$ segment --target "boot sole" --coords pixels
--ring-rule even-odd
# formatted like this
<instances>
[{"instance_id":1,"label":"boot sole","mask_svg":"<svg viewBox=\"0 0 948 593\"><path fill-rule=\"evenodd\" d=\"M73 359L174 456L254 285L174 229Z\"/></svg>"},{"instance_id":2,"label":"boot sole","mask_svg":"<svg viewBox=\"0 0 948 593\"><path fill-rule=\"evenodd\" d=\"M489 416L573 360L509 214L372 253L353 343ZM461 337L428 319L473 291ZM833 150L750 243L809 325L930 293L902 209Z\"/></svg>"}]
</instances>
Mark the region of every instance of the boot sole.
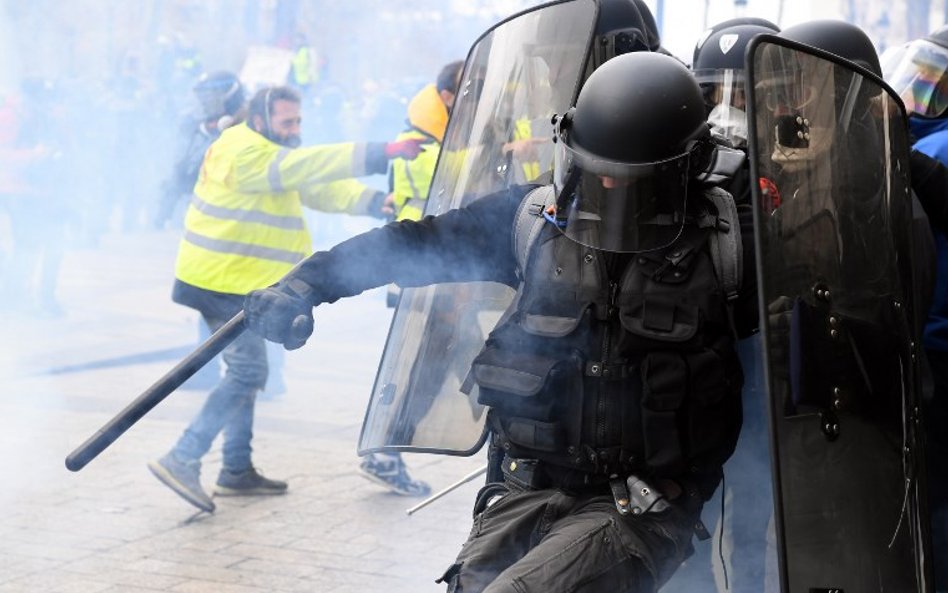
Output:
<instances>
[{"instance_id":1,"label":"boot sole","mask_svg":"<svg viewBox=\"0 0 948 593\"><path fill-rule=\"evenodd\" d=\"M178 480L163 466L157 462L149 462L148 467L152 474L161 482L190 504L205 512L212 513L215 511L216 507L212 501L206 501L198 499Z\"/></svg>"}]
</instances>

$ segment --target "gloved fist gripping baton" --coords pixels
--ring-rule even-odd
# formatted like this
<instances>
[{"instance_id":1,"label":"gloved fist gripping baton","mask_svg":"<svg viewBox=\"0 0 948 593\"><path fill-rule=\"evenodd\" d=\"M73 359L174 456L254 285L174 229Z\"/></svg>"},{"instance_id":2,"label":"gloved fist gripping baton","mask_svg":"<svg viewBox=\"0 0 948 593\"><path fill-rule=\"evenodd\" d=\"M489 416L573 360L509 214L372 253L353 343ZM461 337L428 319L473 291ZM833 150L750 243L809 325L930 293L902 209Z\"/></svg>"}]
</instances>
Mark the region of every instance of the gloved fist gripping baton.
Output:
<instances>
[{"instance_id":1,"label":"gloved fist gripping baton","mask_svg":"<svg viewBox=\"0 0 948 593\"><path fill-rule=\"evenodd\" d=\"M270 341L283 344L287 350L294 350L303 346L314 331L313 306L313 288L301 280L294 278L285 278L274 285L265 289L253 291L245 298L244 309L247 326L250 330Z\"/></svg>"}]
</instances>

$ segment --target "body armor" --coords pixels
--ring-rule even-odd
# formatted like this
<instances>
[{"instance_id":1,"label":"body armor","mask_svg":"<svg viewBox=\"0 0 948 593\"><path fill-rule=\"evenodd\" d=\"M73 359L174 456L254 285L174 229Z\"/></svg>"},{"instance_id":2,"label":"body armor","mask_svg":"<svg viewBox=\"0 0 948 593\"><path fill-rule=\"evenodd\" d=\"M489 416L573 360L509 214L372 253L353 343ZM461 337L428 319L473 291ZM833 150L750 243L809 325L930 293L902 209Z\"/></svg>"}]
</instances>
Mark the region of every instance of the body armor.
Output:
<instances>
[{"instance_id":1,"label":"body armor","mask_svg":"<svg viewBox=\"0 0 948 593\"><path fill-rule=\"evenodd\" d=\"M491 406L490 425L507 455L539 459L556 468L588 477L634 472L644 476L679 477L690 474L713 490L722 464L734 449L741 422L740 394L743 379L734 349L726 296L709 249L709 235L722 231L714 204L698 193L680 239L663 250L633 254L618 254L595 250L575 243L550 224L542 224L528 246L520 289L510 312L492 333L472 366L472 377L478 385L480 403ZM528 193L523 204L540 216L552 192L546 187ZM514 241L520 243L529 226L520 223Z\"/></svg>"}]
</instances>

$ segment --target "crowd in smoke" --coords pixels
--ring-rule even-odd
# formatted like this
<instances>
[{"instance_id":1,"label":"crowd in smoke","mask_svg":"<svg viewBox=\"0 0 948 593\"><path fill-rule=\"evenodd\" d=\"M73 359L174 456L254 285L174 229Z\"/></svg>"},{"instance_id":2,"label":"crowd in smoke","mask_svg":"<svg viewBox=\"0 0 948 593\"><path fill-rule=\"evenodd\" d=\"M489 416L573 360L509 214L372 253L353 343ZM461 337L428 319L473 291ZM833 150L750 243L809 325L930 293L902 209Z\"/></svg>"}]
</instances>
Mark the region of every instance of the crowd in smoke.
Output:
<instances>
[{"instance_id":1,"label":"crowd in smoke","mask_svg":"<svg viewBox=\"0 0 948 593\"><path fill-rule=\"evenodd\" d=\"M53 10L44 2L25 4L0 1L4 37L0 67L0 156L6 164L0 172L0 310L56 317L68 309L57 296L57 281L65 254L72 249L96 249L108 234L178 229L186 203L179 204L171 220L161 219L162 185L171 172L183 125L199 110L191 89L203 73L225 70L247 77L268 64L258 59L263 50L278 50L288 57L305 45L311 47L315 78L299 88L303 91L304 143L393 139L404 127L406 104L416 91L432 80L442 63L463 57L474 38L501 15L490 13L461 21L449 18L451 9L429 3L406 12L387 5L321 7L302 1L243 2L239 11L230 2L142 2L134 7L108 0L85 0ZM317 243L332 243L372 223L322 214L309 217ZM275 83L294 82L285 63L272 62L278 70L268 78ZM381 177L366 181L382 190L387 182ZM262 80L243 80L251 93Z\"/></svg>"}]
</instances>

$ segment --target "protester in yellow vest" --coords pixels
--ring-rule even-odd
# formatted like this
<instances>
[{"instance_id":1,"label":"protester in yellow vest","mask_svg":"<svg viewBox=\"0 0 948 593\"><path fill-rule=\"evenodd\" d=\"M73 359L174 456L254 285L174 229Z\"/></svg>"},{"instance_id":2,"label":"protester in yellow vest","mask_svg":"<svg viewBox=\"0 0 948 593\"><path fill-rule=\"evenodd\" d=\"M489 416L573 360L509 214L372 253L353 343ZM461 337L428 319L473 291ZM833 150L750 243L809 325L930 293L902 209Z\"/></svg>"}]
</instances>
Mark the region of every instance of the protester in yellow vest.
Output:
<instances>
[{"instance_id":1,"label":"protester in yellow vest","mask_svg":"<svg viewBox=\"0 0 948 593\"><path fill-rule=\"evenodd\" d=\"M423 142L425 151L414 160L396 159L392 161L391 176L391 187L397 220L420 220L422 216L447 124L463 67L463 61L455 61L443 67L435 84L426 85L408 104L408 128L398 136L397 140L417 139Z\"/></svg>"},{"instance_id":2,"label":"protester in yellow vest","mask_svg":"<svg viewBox=\"0 0 948 593\"><path fill-rule=\"evenodd\" d=\"M287 86L260 90L250 102L247 122L225 130L207 151L185 220L185 229L176 264L173 300L199 311L213 332L241 310L244 294L271 285L311 253L311 240L303 216L302 207L383 217L385 194L370 189L351 178L386 171L390 158L413 158L421 152L419 141L359 144L349 143L300 148L300 96ZM268 368L264 340L247 331L222 352L227 372L171 451L148 466L154 475L188 502L209 513L216 507L200 484L200 461L219 432L224 432L223 465L217 481L216 495L284 494L287 483L263 477L251 464L252 423L256 393L265 386Z\"/></svg>"},{"instance_id":3,"label":"protester in yellow vest","mask_svg":"<svg viewBox=\"0 0 948 593\"><path fill-rule=\"evenodd\" d=\"M290 65L289 82L307 96L313 92L319 81L320 74L321 60L319 55L315 48L310 45L305 34L297 33L294 40L294 53Z\"/></svg>"}]
</instances>

